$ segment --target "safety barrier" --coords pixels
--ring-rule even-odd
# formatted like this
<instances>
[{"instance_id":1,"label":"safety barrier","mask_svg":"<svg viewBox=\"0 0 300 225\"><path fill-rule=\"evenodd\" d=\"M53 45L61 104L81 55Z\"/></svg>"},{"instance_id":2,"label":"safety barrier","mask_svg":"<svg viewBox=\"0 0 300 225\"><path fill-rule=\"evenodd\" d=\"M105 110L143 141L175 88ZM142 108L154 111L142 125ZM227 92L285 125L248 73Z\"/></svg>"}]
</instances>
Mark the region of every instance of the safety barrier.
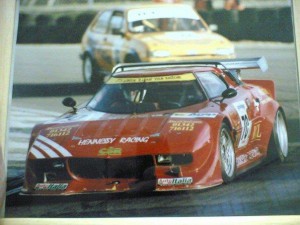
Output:
<instances>
[{"instance_id":1,"label":"safety barrier","mask_svg":"<svg viewBox=\"0 0 300 225\"><path fill-rule=\"evenodd\" d=\"M219 9L211 11L200 11L198 12L208 24L216 24L218 28L217 32L223 35L233 41L245 40L268 41L293 42L293 30L291 8L289 7L283 7L285 8L266 9L248 8L242 11L233 10L229 11L223 9ZM17 43L79 43L84 32L88 25L96 14L94 11L86 11L84 12L55 13L35 15L23 13L19 14L19 24L17 38Z\"/></svg>"}]
</instances>

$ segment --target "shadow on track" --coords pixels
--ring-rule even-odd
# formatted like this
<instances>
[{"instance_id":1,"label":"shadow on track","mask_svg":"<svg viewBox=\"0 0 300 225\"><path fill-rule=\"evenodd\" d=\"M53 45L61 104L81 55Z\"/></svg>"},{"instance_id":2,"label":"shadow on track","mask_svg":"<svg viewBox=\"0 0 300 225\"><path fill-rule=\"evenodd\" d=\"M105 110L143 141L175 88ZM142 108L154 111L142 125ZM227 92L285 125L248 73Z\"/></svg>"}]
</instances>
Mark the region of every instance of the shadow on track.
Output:
<instances>
[{"instance_id":1,"label":"shadow on track","mask_svg":"<svg viewBox=\"0 0 300 225\"><path fill-rule=\"evenodd\" d=\"M56 96L77 95L89 95L93 94L97 91L100 86L95 85L91 85L80 83L55 83L53 84L14 84L13 87L13 98L18 97L45 97Z\"/></svg>"}]
</instances>

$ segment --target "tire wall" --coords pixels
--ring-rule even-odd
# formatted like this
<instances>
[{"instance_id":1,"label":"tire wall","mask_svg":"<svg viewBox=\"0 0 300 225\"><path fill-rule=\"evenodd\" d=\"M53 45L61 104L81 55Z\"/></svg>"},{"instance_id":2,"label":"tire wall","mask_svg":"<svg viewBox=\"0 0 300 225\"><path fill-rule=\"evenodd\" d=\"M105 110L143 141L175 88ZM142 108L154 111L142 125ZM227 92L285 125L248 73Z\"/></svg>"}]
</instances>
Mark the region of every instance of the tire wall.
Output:
<instances>
[{"instance_id":1,"label":"tire wall","mask_svg":"<svg viewBox=\"0 0 300 225\"><path fill-rule=\"evenodd\" d=\"M247 8L242 11L233 10L229 11L223 9L219 9L210 11L200 11L198 12L208 24L216 24L218 28L217 32L233 41L245 40L266 41L293 42L293 28L291 11L291 7L285 7L283 8L267 9ZM34 15L32 14L20 13L19 19L17 39L17 43L77 43L81 42L81 38L86 28L96 14L95 12L86 11L88 12L49 13Z\"/></svg>"}]
</instances>

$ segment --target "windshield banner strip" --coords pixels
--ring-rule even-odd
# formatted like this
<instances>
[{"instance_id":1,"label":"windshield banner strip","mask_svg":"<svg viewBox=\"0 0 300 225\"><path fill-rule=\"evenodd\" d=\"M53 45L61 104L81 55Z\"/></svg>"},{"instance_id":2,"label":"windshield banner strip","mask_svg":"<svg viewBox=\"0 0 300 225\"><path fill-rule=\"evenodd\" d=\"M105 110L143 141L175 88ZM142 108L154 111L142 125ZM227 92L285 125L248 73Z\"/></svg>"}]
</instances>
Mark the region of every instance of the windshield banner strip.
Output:
<instances>
[{"instance_id":1,"label":"windshield banner strip","mask_svg":"<svg viewBox=\"0 0 300 225\"><path fill-rule=\"evenodd\" d=\"M169 7L164 6L166 7L143 8L139 9L132 9L128 11L128 22L132 22L142 20L152 19L167 18L183 18L190 19L199 20L199 15L193 10L188 6L174 7L175 6Z\"/></svg>"},{"instance_id":2,"label":"windshield banner strip","mask_svg":"<svg viewBox=\"0 0 300 225\"><path fill-rule=\"evenodd\" d=\"M115 84L132 83L155 82L161 82L180 81L187 81L194 80L196 79L194 75L191 73L186 73L188 74L176 75L161 76L149 77L136 77L122 78L118 78L114 77L110 78L107 82L109 84Z\"/></svg>"}]
</instances>

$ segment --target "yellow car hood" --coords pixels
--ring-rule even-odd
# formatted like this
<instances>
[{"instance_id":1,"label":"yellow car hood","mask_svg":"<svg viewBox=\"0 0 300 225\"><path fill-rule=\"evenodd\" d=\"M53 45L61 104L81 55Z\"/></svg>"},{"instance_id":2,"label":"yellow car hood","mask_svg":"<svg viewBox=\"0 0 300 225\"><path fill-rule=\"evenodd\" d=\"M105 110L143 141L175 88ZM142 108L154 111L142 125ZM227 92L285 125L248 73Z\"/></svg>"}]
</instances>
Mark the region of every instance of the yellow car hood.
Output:
<instances>
[{"instance_id":1,"label":"yellow car hood","mask_svg":"<svg viewBox=\"0 0 300 225\"><path fill-rule=\"evenodd\" d=\"M159 51L168 51L171 55L175 55L179 56L184 55L198 55L215 54L217 50L224 49L233 49L233 45L231 44L229 40L218 34L210 32L192 32L190 31L184 32L161 32L153 34L139 34L136 38L145 43L147 46L150 52Z\"/></svg>"}]
</instances>

